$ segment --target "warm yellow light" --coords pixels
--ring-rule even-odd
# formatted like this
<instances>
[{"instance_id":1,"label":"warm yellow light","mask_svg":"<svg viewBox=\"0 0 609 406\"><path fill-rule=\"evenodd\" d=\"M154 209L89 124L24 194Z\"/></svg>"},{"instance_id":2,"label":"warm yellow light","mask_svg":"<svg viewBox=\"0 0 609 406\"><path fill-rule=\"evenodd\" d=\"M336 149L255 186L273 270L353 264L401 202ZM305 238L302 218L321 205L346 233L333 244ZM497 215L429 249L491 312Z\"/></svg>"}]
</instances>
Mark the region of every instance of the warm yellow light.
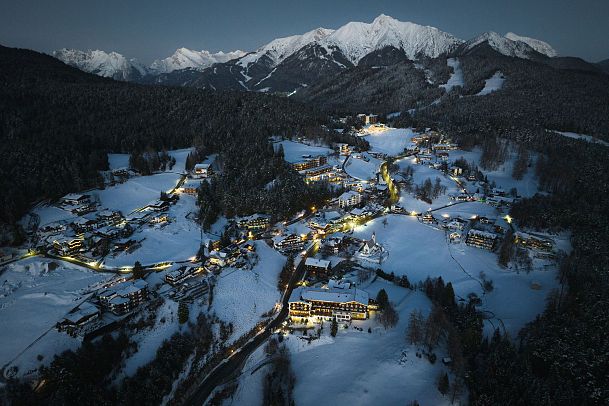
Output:
<instances>
[{"instance_id":1,"label":"warm yellow light","mask_svg":"<svg viewBox=\"0 0 609 406\"><path fill-rule=\"evenodd\" d=\"M417 216L417 213L415 211L411 211L410 214L412 216Z\"/></svg>"},{"instance_id":2,"label":"warm yellow light","mask_svg":"<svg viewBox=\"0 0 609 406\"><path fill-rule=\"evenodd\" d=\"M512 224L511 223L513 219L511 216L507 215L503 218L507 221L508 224Z\"/></svg>"}]
</instances>

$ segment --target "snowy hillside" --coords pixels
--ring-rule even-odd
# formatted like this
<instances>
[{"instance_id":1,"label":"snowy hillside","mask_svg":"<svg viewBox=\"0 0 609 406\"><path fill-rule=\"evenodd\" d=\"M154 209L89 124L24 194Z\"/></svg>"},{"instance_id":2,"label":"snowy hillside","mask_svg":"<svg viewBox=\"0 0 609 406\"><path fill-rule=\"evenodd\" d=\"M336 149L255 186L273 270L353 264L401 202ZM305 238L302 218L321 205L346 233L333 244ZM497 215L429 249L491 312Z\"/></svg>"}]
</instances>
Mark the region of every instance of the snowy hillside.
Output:
<instances>
[{"instance_id":1,"label":"snowy hillside","mask_svg":"<svg viewBox=\"0 0 609 406\"><path fill-rule=\"evenodd\" d=\"M164 59L156 60L151 64L149 69L155 73L168 73L177 70L190 68L200 70L210 66L216 63L224 63L241 57L246 54L244 51L238 50L225 53L221 51L216 53L211 53L205 50L198 51L185 48L178 48L173 55Z\"/></svg>"},{"instance_id":2,"label":"snowy hillside","mask_svg":"<svg viewBox=\"0 0 609 406\"><path fill-rule=\"evenodd\" d=\"M549 57L554 57L558 55L554 48L546 42L536 39L515 34L516 33L509 32L504 37L513 41L519 41L527 44L536 51Z\"/></svg>"},{"instance_id":3,"label":"snowy hillside","mask_svg":"<svg viewBox=\"0 0 609 406\"><path fill-rule=\"evenodd\" d=\"M370 23L352 22L346 24L319 42L326 46L334 45L339 48L348 59L355 64L366 55L373 51L389 46L403 50L409 59L416 59L419 55L435 57L451 51L462 42L452 35L441 31L434 27L424 26L409 22L401 22L389 16L381 14Z\"/></svg>"},{"instance_id":4,"label":"snowy hillside","mask_svg":"<svg viewBox=\"0 0 609 406\"><path fill-rule=\"evenodd\" d=\"M83 51L65 48L53 52L53 56L67 64L78 68L86 72L95 74L99 76L113 78L119 80L131 80L146 75L146 68L134 59L129 60L119 53L113 52L108 53L100 50L91 50Z\"/></svg>"},{"instance_id":5,"label":"snowy hillside","mask_svg":"<svg viewBox=\"0 0 609 406\"><path fill-rule=\"evenodd\" d=\"M308 44L319 41L326 37L334 32L334 30L322 28L318 28L301 35L295 35L282 38L278 38L263 46L242 58L238 63L244 67L256 62L264 56L270 58L273 66L277 65L288 57Z\"/></svg>"},{"instance_id":6,"label":"snowy hillside","mask_svg":"<svg viewBox=\"0 0 609 406\"><path fill-rule=\"evenodd\" d=\"M467 53L480 45L487 43L491 48L500 53L507 56L529 59L536 51L531 46L524 42L520 41L515 41L500 35L495 32L490 31L482 34L464 43L461 48L461 53Z\"/></svg>"}]
</instances>

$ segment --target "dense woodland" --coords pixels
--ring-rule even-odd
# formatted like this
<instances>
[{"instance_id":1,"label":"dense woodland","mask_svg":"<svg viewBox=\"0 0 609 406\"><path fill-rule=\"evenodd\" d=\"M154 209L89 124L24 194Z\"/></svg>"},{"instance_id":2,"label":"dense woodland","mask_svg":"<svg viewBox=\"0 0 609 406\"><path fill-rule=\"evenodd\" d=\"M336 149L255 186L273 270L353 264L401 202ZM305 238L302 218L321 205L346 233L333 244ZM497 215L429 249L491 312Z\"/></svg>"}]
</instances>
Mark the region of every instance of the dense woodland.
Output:
<instances>
[{"instance_id":1,"label":"dense woodland","mask_svg":"<svg viewBox=\"0 0 609 406\"><path fill-rule=\"evenodd\" d=\"M428 294L448 319L447 328L460 343L464 358L462 365L471 403L478 405L601 405L609 403L609 268L609 148L557 136L545 128L585 133L606 139L609 132L609 77L593 73L554 69L546 65L504 57L473 55L461 58L466 84L460 94L445 96L440 104L419 111L413 116L402 114L397 124L440 127L464 146L482 145L490 162L501 158L504 141L541 154L535 169L546 194L523 200L512 208L511 214L522 226L554 231L571 230L573 251L560 266L561 289L550 296L546 311L522 330L518 337L505 337L499 332L487 340L478 340L480 329L473 307L454 306L448 285L429 289ZM1 220L11 222L19 218L33 201L99 184L98 170L107 168L106 153L170 149L194 144L201 155L219 152L225 174L202 191L201 206L210 223L221 210L227 214L245 214L260 209L278 215L301 206L306 188L282 162L280 153L268 143L268 135L310 135L334 137L317 129L327 118L307 107L279 98L253 94L221 93L158 87L151 88L115 82L86 75L45 56L32 52L0 48L0 122L1 184L3 188ZM99 373L111 371L110 361L128 347L124 337L102 343L109 358L98 360L89 348L65 354L52 364L47 372L52 379L67 371L72 387L87 388L94 394ZM503 91L483 97L468 96L482 89L484 81L499 69L507 78ZM13 399L40 401L22 386L11 387ZM155 377L142 370L142 390L151 390ZM66 391L42 392L60 404L68 395ZM100 401L122 396L120 392L98 393ZM289 391L291 384L271 376L268 380ZM272 203L279 197L287 198L284 209ZM99 361L95 368L73 367ZM87 387L73 377L80 373ZM155 400L123 398L127 402ZM281 395L270 390L265 396Z\"/></svg>"},{"instance_id":2,"label":"dense woodland","mask_svg":"<svg viewBox=\"0 0 609 406\"><path fill-rule=\"evenodd\" d=\"M272 135L289 136L319 133L320 124L327 122L326 117L303 105L282 98L250 93L219 93L194 89L143 86L112 81L87 74L65 65L54 58L30 51L0 47L0 153L3 158L0 162L2 191L0 221L11 223L18 220L35 200L59 197L63 194L101 185L102 181L98 171L108 169L107 152L134 153L134 163L147 174L158 166L153 162L149 165L138 158L143 152L167 150L194 145L207 153L219 153L232 184L226 184L236 205L251 192L255 193L280 173L270 168L274 153L267 138ZM295 186L287 179L281 186L303 188L302 182ZM230 210L234 203L226 199L221 202ZM284 191L272 190L270 194Z\"/></svg>"}]
</instances>

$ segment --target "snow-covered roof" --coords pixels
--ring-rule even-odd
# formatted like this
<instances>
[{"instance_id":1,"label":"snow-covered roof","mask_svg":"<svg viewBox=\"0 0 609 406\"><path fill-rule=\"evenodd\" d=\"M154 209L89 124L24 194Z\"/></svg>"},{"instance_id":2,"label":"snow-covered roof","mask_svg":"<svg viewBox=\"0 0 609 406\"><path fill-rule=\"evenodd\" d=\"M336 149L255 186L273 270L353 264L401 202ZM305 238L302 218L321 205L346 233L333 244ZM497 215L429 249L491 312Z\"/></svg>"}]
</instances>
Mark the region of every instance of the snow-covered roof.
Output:
<instances>
[{"instance_id":1,"label":"snow-covered roof","mask_svg":"<svg viewBox=\"0 0 609 406\"><path fill-rule=\"evenodd\" d=\"M339 200L348 200L359 195L359 193L354 191L348 191L339 196Z\"/></svg>"},{"instance_id":2,"label":"snow-covered roof","mask_svg":"<svg viewBox=\"0 0 609 406\"><path fill-rule=\"evenodd\" d=\"M61 198L64 200L80 200L84 198L88 198L89 197L88 195L72 193L70 193Z\"/></svg>"},{"instance_id":3,"label":"snow-covered roof","mask_svg":"<svg viewBox=\"0 0 609 406\"><path fill-rule=\"evenodd\" d=\"M63 318L73 323L77 323L83 319L87 317L91 316L99 312L99 309L94 305L88 302L84 302L78 309L68 314Z\"/></svg>"},{"instance_id":4,"label":"snow-covered roof","mask_svg":"<svg viewBox=\"0 0 609 406\"><path fill-rule=\"evenodd\" d=\"M497 235L494 233L478 230L472 229L467 233L469 234L476 235L487 238L493 238L491 239L497 238Z\"/></svg>"},{"instance_id":5,"label":"snow-covered roof","mask_svg":"<svg viewBox=\"0 0 609 406\"><path fill-rule=\"evenodd\" d=\"M341 303L356 302L364 305L368 305L369 296L367 292L360 289L303 289L301 295L301 299L308 301L320 301Z\"/></svg>"},{"instance_id":6,"label":"snow-covered roof","mask_svg":"<svg viewBox=\"0 0 609 406\"><path fill-rule=\"evenodd\" d=\"M200 164L195 164L194 168L197 169L209 169L210 166L212 166L208 163L198 163Z\"/></svg>"},{"instance_id":7,"label":"snow-covered roof","mask_svg":"<svg viewBox=\"0 0 609 406\"><path fill-rule=\"evenodd\" d=\"M307 258L305 262L306 267L307 266L312 266L320 268L329 268L331 263L329 260L318 259L314 258Z\"/></svg>"}]
</instances>

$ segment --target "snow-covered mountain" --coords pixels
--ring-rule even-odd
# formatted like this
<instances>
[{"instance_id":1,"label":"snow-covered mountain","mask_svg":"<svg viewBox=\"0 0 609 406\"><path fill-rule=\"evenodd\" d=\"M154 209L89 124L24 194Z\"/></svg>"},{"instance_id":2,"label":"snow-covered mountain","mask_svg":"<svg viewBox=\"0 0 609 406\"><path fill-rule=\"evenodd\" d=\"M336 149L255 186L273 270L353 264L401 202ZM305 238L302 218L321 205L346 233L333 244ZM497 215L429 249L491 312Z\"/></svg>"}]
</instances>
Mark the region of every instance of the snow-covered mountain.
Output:
<instances>
[{"instance_id":1,"label":"snow-covered mountain","mask_svg":"<svg viewBox=\"0 0 609 406\"><path fill-rule=\"evenodd\" d=\"M421 56L436 57L451 51L464 41L433 27L424 26L409 22L401 22L389 16L381 14L370 23L352 22L346 24L320 41L321 46L332 45L340 49L343 53L353 64L357 64L363 57L374 51L388 47L392 47L403 50L408 58L414 60Z\"/></svg>"},{"instance_id":2,"label":"snow-covered mountain","mask_svg":"<svg viewBox=\"0 0 609 406\"><path fill-rule=\"evenodd\" d=\"M254 52L250 53L239 60L238 64L245 67L260 60L264 57L270 62L271 66L276 66L291 55L305 46L311 43L317 42L321 40L334 32L334 30L322 28L318 28L301 35L295 35L276 39L261 47Z\"/></svg>"},{"instance_id":3,"label":"snow-covered mountain","mask_svg":"<svg viewBox=\"0 0 609 406\"><path fill-rule=\"evenodd\" d=\"M184 48L179 48L169 57L164 59L156 60L150 65L149 70L154 73L167 73L183 69L192 69L201 70L210 66L216 63L224 63L244 56L246 52L239 50L225 53L221 51L216 53L211 53L205 50L197 51Z\"/></svg>"},{"instance_id":4,"label":"snow-covered mountain","mask_svg":"<svg viewBox=\"0 0 609 406\"><path fill-rule=\"evenodd\" d=\"M554 57L558 55L552 46L545 42L544 41L528 37L518 35L512 32L508 32L505 36L508 40L524 42L536 51L549 57Z\"/></svg>"},{"instance_id":5,"label":"snow-covered mountain","mask_svg":"<svg viewBox=\"0 0 609 406\"><path fill-rule=\"evenodd\" d=\"M522 41L515 41L505 37L495 32L489 31L467 41L460 46L458 52L462 54L466 54L479 47L486 44L496 51L507 56L529 59L538 52L529 45Z\"/></svg>"},{"instance_id":6,"label":"snow-covered mountain","mask_svg":"<svg viewBox=\"0 0 609 406\"><path fill-rule=\"evenodd\" d=\"M137 80L147 74L147 69L135 59L128 59L119 53L113 52L108 53L100 50L92 50L84 51L64 48L53 52L53 56L67 64L78 68L86 72L92 73L104 77L113 78L117 80Z\"/></svg>"},{"instance_id":7,"label":"snow-covered mountain","mask_svg":"<svg viewBox=\"0 0 609 406\"><path fill-rule=\"evenodd\" d=\"M302 34L278 38L252 52L246 53L239 51L213 53L180 48L168 58L156 60L147 68L114 52L61 50L54 55L63 61L88 72L123 80L133 80L150 83L220 89L291 93L300 88L314 85L324 79L356 66L387 66L403 61L437 57L466 55L472 52L498 52L507 56L530 59L546 59L556 55L556 51L548 44L542 41L509 33L503 36L494 32L486 32L466 42L436 28L400 21L382 14L369 23L350 22L335 30L320 28Z\"/></svg>"}]
</instances>

